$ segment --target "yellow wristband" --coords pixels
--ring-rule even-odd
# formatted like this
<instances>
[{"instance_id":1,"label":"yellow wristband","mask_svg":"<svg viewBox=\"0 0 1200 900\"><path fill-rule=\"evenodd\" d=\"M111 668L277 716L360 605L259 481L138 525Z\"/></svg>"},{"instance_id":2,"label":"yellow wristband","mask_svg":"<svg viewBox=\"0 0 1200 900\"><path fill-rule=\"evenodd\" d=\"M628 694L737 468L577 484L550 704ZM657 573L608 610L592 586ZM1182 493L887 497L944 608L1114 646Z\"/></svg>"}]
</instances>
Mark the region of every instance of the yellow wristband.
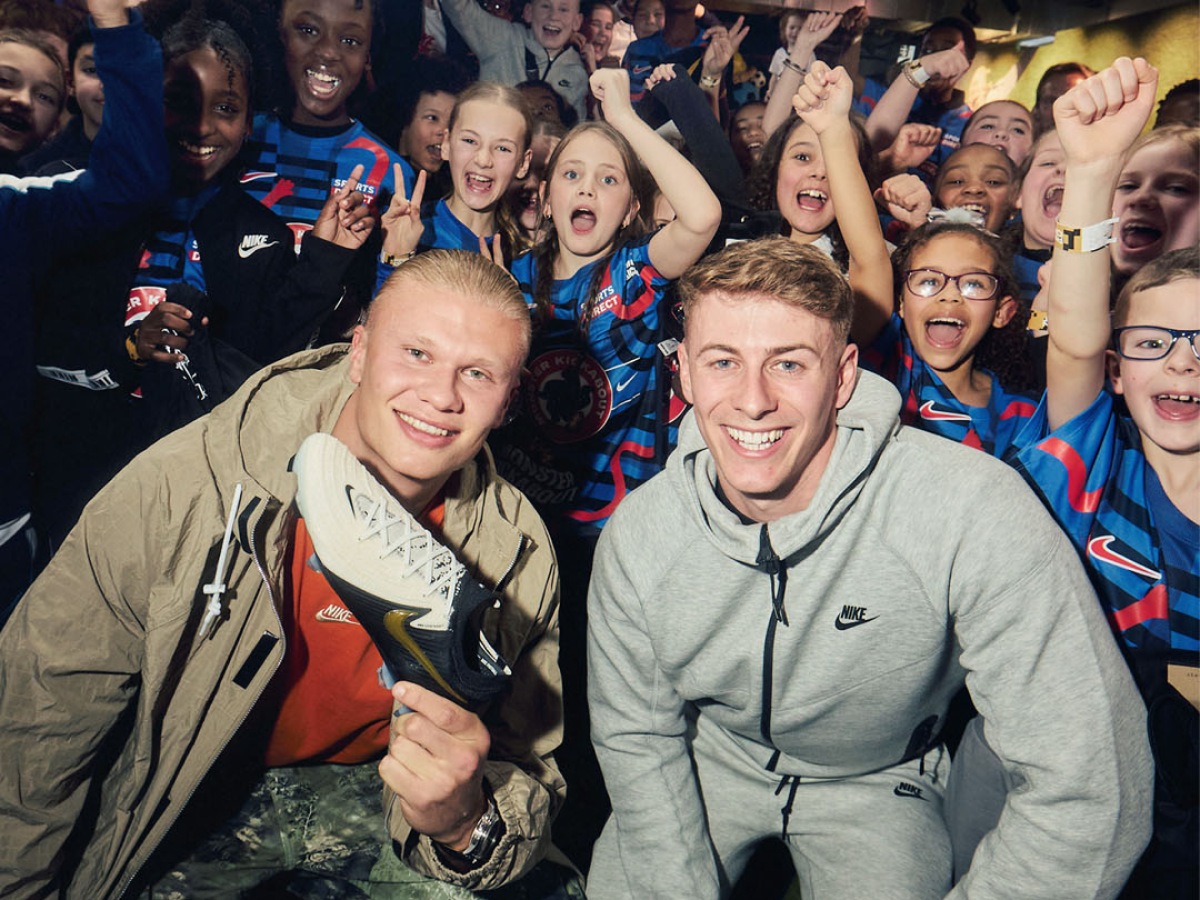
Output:
<instances>
[{"instance_id":1,"label":"yellow wristband","mask_svg":"<svg viewBox=\"0 0 1200 900\"><path fill-rule=\"evenodd\" d=\"M1046 330L1048 326L1048 313L1044 310L1031 310L1027 325L1027 331L1039 331Z\"/></svg>"}]
</instances>

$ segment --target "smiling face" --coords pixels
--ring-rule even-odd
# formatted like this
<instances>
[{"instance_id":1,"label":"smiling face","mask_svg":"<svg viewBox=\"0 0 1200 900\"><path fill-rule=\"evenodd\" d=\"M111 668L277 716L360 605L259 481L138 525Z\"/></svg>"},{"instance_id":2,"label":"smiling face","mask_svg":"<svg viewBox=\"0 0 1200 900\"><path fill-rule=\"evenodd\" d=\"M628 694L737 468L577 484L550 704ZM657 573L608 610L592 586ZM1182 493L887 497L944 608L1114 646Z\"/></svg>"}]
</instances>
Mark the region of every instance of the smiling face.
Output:
<instances>
[{"instance_id":1,"label":"smiling face","mask_svg":"<svg viewBox=\"0 0 1200 900\"><path fill-rule=\"evenodd\" d=\"M419 97L411 119L402 132L397 149L415 166L431 174L435 173L443 166L442 145L447 135L448 124L455 101L455 95L441 91L432 93L422 93Z\"/></svg>"},{"instance_id":2,"label":"smiling face","mask_svg":"<svg viewBox=\"0 0 1200 900\"><path fill-rule=\"evenodd\" d=\"M848 402L857 376L857 349L836 340L832 323L805 309L785 303L768 295L727 295L715 291L694 301L687 314L685 339L679 347L680 372L684 394L693 405L697 423L712 454L722 494L735 510L754 521L771 521L807 507L818 486L835 444L837 411Z\"/></svg>"},{"instance_id":3,"label":"smiling face","mask_svg":"<svg viewBox=\"0 0 1200 900\"><path fill-rule=\"evenodd\" d=\"M449 162L454 188L449 206L461 220L467 211L490 212L501 202L514 179L523 177L528 166L530 154L527 148L526 120L522 113L505 104L479 99L459 104L455 116L455 123L443 144L443 155Z\"/></svg>"},{"instance_id":4,"label":"smiling face","mask_svg":"<svg viewBox=\"0 0 1200 900\"><path fill-rule=\"evenodd\" d=\"M1111 247L1115 267L1123 274L1129 274L1167 251L1193 246L1200 242L1200 177L1197 172L1195 155L1182 139L1168 139L1147 144L1130 156L1118 180L1112 214L1120 218L1116 233L1117 240Z\"/></svg>"},{"instance_id":5,"label":"smiling face","mask_svg":"<svg viewBox=\"0 0 1200 900\"><path fill-rule=\"evenodd\" d=\"M1005 326L1016 311L1015 301L1004 293L1005 285L1001 284L995 296L987 300L967 300L961 294L958 285L948 280L940 291L931 297L924 297L913 291L905 280L901 287L899 311L907 333L921 359L944 378L949 374L971 370L976 349L990 329ZM994 273L996 261L990 248L969 234L949 233L934 238L911 254L908 270L932 269L953 277L973 273Z\"/></svg>"},{"instance_id":6,"label":"smiling face","mask_svg":"<svg viewBox=\"0 0 1200 900\"><path fill-rule=\"evenodd\" d=\"M1109 374L1114 392L1123 396L1131 416L1146 442L1169 454L1195 455L1200 452L1200 365L1186 339L1176 340L1167 356L1158 360L1131 360L1109 353ZM1200 330L1200 279L1191 278L1174 281L1132 294L1123 324L1127 326L1151 326L1181 330Z\"/></svg>"},{"instance_id":7,"label":"smiling face","mask_svg":"<svg viewBox=\"0 0 1200 900\"><path fill-rule=\"evenodd\" d=\"M355 329L350 356L350 380L358 386L338 418L333 432L411 511L419 512L452 474L478 454L490 430L501 423L516 388L526 349L527 325L511 315L452 288L399 278L390 280L373 303L368 323Z\"/></svg>"},{"instance_id":8,"label":"smiling face","mask_svg":"<svg viewBox=\"0 0 1200 900\"><path fill-rule=\"evenodd\" d=\"M834 221L835 214L826 179L825 166L817 135L811 127L800 120L784 142L776 182L776 203L781 214L792 230L792 239L802 243L808 243L820 237Z\"/></svg>"},{"instance_id":9,"label":"smiling face","mask_svg":"<svg viewBox=\"0 0 1200 900\"><path fill-rule=\"evenodd\" d=\"M551 218L559 240L559 253L554 277L562 278L571 276L580 268L608 251L620 229L631 222L639 207L633 192L628 171L621 153L611 140L595 128L575 132L559 145L553 167L543 188L545 198L544 213Z\"/></svg>"},{"instance_id":10,"label":"smiling face","mask_svg":"<svg viewBox=\"0 0 1200 900\"><path fill-rule=\"evenodd\" d=\"M974 113L968 127L964 130L961 142L963 146L979 143L997 147L1007 154L1014 164L1019 165L1029 153L1033 143L1033 127L1031 115L1021 104L1012 101L1002 100L986 104Z\"/></svg>"},{"instance_id":11,"label":"smiling face","mask_svg":"<svg viewBox=\"0 0 1200 900\"><path fill-rule=\"evenodd\" d=\"M740 107L733 115L730 126L730 142L736 157L743 169L747 174L760 157L767 138L763 125L765 103L751 102Z\"/></svg>"},{"instance_id":12,"label":"smiling face","mask_svg":"<svg viewBox=\"0 0 1200 900\"><path fill-rule=\"evenodd\" d=\"M665 7L661 0L640 0L633 18L633 27L636 38L640 40L651 36L663 28L665 21Z\"/></svg>"},{"instance_id":13,"label":"smiling face","mask_svg":"<svg viewBox=\"0 0 1200 900\"><path fill-rule=\"evenodd\" d=\"M94 60L94 44L84 44L78 49L72 71L72 92L80 109L81 118L85 134L90 138L94 138L100 127L102 120L104 97L103 85L98 77Z\"/></svg>"},{"instance_id":14,"label":"smiling face","mask_svg":"<svg viewBox=\"0 0 1200 900\"><path fill-rule=\"evenodd\" d=\"M295 95L292 119L294 123L307 126L337 126L349 123L345 104L360 82L368 60L372 26L371 0L363 0L360 8L355 9L355 0L284 0L279 26L285 52L285 64Z\"/></svg>"},{"instance_id":15,"label":"smiling face","mask_svg":"<svg viewBox=\"0 0 1200 900\"><path fill-rule=\"evenodd\" d=\"M597 61L604 59L607 55L612 42L615 20L612 8L602 5L596 5L590 12L584 26L584 33L593 47Z\"/></svg>"},{"instance_id":16,"label":"smiling face","mask_svg":"<svg viewBox=\"0 0 1200 900\"><path fill-rule=\"evenodd\" d=\"M934 192L936 204L945 209L965 207L984 216L985 228L996 233L1007 220L1013 208L1016 193L1011 165L1003 151L987 145L977 144L957 150L939 170Z\"/></svg>"},{"instance_id":17,"label":"smiling face","mask_svg":"<svg viewBox=\"0 0 1200 900\"><path fill-rule=\"evenodd\" d=\"M66 97L60 69L56 62L36 48L10 41L0 43L0 154L22 155L33 150L50 135Z\"/></svg>"},{"instance_id":18,"label":"smiling face","mask_svg":"<svg viewBox=\"0 0 1200 900\"><path fill-rule=\"evenodd\" d=\"M1017 206L1022 212L1025 246L1034 249L1048 249L1053 246L1057 216L1061 209L1065 172L1065 158L1061 142L1055 132L1049 132L1038 141L1034 149L1028 172L1022 181Z\"/></svg>"},{"instance_id":19,"label":"smiling face","mask_svg":"<svg viewBox=\"0 0 1200 900\"><path fill-rule=\"evenodd\" d=\"M172 157L173 175L178 183L193 187L208 183L232 162L239 152L251 126L249 90L243 74L211 48L203 47L169 61L164 72L164 108L165 130Z\"/></svg>"},{"instance_id":20,"label":"smiling face","mask_svg":"<svg viewBox=\"0 0 1200 900\"><path fill-rule=\"evenodd\" d=\"M533 0L524 8L524 19L537 43L552 53L563 49L568 43L572 33L579 30L582 25L582 16L579 11L579 0Z\"/></svg>"}]
</instances>

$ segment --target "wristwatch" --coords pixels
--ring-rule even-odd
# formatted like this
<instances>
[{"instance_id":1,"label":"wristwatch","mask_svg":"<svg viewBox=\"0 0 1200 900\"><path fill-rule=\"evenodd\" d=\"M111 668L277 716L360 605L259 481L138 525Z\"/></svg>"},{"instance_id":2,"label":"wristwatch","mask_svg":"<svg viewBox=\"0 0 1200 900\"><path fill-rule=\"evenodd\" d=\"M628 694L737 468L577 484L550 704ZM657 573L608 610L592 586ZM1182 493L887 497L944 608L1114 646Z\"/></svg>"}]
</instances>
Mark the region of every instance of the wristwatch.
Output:
<instances>
[{"instance_id":1,"label":"wristwatch","mask_svg":"<svg viewBox=\"0 0 1200 900\"><path fill-rule=\"evenodd\" d=\"M700 78L698 83L701 88L710 90L718 86L721 82L721 75L715 76L702 75Z\"/></svg>"},{"instance_id":2,"label":"wristwatch","mask_svg":"<svg viewBox=\"0 0 1200 900\"><path fill-rule=\"evenodd\" d=\"M505 832L505 825L499 814L494 798L489 794L487 807L471 834L468 844L459 854L467 860L472 867L478 867L488 860Z\"/></svg>"}]
</instances>

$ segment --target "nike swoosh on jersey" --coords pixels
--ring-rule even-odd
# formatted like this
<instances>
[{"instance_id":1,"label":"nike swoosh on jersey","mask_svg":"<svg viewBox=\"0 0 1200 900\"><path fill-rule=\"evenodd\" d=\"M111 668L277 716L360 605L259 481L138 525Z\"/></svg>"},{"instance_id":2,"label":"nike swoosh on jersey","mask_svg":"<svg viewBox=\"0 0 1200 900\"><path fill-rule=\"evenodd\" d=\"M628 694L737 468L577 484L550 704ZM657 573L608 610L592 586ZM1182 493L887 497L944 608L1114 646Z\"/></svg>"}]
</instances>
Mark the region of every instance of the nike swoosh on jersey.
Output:
<instances>
[{"instance_id":1,"label":"nike swoosh on jersey","mask_svg":"<svg viewBox=\"0 0 1200 900\"><path fill-rule=\"evenodd\" d=\"M956 421L971 422L971 416L968 414L939 410L934 407L934 401L927 401L919 407L919 413L922 418L934 421Z\"/></svg>"},{"instance_id":2,"label":"nike swoosh on jersey","mask_svg":"<svg viewBox=\"0 0 1200 900\"><path fill-rule=\"evenodd\" d=\"M1160 572L1144 566L1112 550L1110 545L1117 539L1112 535L1104 535L1090 540L1087 545L1088 555L1101 562L1122 568L1128 571L1156 580L1162 577Z\"/></svg>"}]
</instances>

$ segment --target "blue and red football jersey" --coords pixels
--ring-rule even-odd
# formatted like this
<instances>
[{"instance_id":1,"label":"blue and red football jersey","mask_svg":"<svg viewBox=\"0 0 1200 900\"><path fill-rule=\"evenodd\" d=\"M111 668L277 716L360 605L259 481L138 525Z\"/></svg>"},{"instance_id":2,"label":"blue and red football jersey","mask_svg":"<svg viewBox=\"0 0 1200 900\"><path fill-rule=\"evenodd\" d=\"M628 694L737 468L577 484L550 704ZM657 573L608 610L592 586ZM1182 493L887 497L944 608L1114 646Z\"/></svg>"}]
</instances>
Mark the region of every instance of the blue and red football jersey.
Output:
<instances>
[{"instance_id":1,"label":"blue and red football jersey","mask_svg":"<svg viewBox=\"0 0 1200 900\"><path fill-rule=\"evenodd\" d=\"M994 374L987 372L991 380L991 394L987 407L968 406L957 399L936 373L916 353L900 316L894 313L885 328L869 347L862 348L861 363L864 368L890 380L898 388L903 401L900 416L903 424L931 432L1002 458L1014 445L1017 435L1028 418L1033 415L1037 403L1030 397L1006 391Z\"/></svg>"},{"instance_id":2,"label":"blue and red football jersey","mask_svg":"<svg viewBox=\"0 0 1200 900\"><path fill-rule=\"evenodd\" d=\"M660 471L677 438L677 419L683 404L673 400L659 343L665 338L663 293L669 282L650 264L647 237L618 251L607 266L590 320L582 330L578 321L596 264L586 266L569 279L553 282L551 320L537 326L517 421L493 434L491 443L501 474L524 492L550 520L582 536L595 537L624 495ZM537 272L531 253L515 259L512 269L532 308Z\"/></svg>"},{"instance_id":3,"label":"blue and red football jersey","mask_svg":"<svg viewBox=\"0 0 1200 900\"><path fill-rule=\"evenodd\" d=\"M1114 397L1103 389L1089 408L1051 433L1049 429L1044 400L1016 440L1022 447L1013 464L1033 486L1082 555L1111 623L1130 648L1200 652L1200 577L1194 565L1189 569L1170 566L1165 560L1152 509L1147 500L1147 479L1152 477L1134 422L1114 409ZM1193 559L1200 553L1200 532L1197 528Z\"/></svg>"},{"instance_id":4,"label":"blue and red football jersey","mask_svg":"<svg viewBox=\"0 0 1200 900\"><path fill-rule=\"evenodd\" d=\"M412 167L398 153L356 121L341 129L302 129L284 124L273 114L260 114L255 117L253 130L246 147L247 166L240 179L243 189L286 222L294 235L298 254L303 235L312 228L331 191L343 186L357 164L365 166L357 190L381 212L387 208L395 191L393 164L399 162L403 173L405 196L410 196L415 181ZM392 269L379 263L376 288L391 274Z\"/></svg>"},{"instance_id":5,"label":"blue and red football jersey","mask_svg":"<svg viewBox=\"0 0 1200 900\"><path fill-rule=\"evenodd\" d=\"M419 249L459 249L475 252L479 252L479 236L453 214L444 198L435 203L423 205L422 216L423 232L419 242ZM485 235L490 247L493 235Z\"/></svg>"}]
</instances>

